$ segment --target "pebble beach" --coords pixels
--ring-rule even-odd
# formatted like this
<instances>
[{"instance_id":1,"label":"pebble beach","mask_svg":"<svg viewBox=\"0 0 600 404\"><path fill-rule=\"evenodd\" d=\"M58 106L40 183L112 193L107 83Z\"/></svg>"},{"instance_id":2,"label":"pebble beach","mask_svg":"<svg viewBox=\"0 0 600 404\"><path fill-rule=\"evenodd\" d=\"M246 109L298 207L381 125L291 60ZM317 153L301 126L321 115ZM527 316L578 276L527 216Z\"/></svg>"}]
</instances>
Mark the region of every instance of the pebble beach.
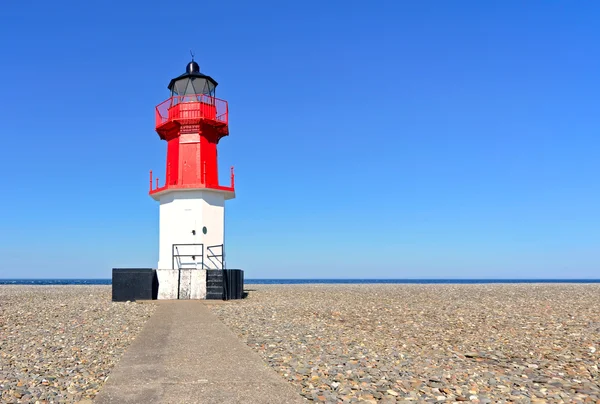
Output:
<instances>
[{"instance_id":1,"label":"pebble beach","mask_svg":"<svg viewBox=\"0 0 600 404\"><path fill-rule=\"evenodd\" d=\"M398 285L246 285L248 299L210 304L211 310L270 366L310 401L332 403L462 402L487 403L600 403L600 284ZM0 403L91 403L115 365L157 307L152 303L112 303L110 286L0 286Z\"/></svg>"},{"instance_id":2,"label":"pebble beach","mask_svg":"<svg viewBox=\"0 0 600 404\"><path fill-rule=\"evenodd\" d=\"M115 364L155 310L154 304L116 303L111 302L111 286L30 286L0 285L0 403L91 403Z\"/></svg>"},{"instance_id":3,"label":"pebble beach","mask_svg":"<svg viewBox=\"0 0 600 404\"><path fill-rule=\"evenodd\" d=\"M561 403L583 402L600 404L600 284L380 285L245 285L250 294L247 299L213 306L212 310L275 370L298 389L310 401L331 403L390 402Z\"/></svg>"}]
</instances>

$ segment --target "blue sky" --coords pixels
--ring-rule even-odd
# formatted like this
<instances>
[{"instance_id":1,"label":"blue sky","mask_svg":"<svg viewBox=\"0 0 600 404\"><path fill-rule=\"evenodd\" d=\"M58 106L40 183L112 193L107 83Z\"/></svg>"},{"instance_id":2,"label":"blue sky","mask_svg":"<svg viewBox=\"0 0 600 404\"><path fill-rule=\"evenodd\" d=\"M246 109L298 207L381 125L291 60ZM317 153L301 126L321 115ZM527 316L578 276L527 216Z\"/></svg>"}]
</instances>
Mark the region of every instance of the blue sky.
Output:
<instances>
[{"instance_id":1,"label":"blue sky","mask_svg":"<svg viewBox=\"0 0 600 404\"><path fill-rule=\"evenodd\" d=\"M228 166L235 165L237 198L226 205L228 266L245 269L248 278L598 278L600 259L599 113L600 75L598 3L533 1L389 1L367 2L343 1L228 1L173 4L162 1L90 2L60 1L8 1L0 15L0 80L3 95L0 100L2 197L0 201L0 278L110 278L111 267L154 267L158 257L158 204L147 195L149 169L164 177L165 145L154 131L154 107L168 97L168 81L183 72L192 48L203 71L218 80L217 96L230 102L230 136L220 141L219 154L222 181L226 183Z\"/></svg>"}]
</instances>

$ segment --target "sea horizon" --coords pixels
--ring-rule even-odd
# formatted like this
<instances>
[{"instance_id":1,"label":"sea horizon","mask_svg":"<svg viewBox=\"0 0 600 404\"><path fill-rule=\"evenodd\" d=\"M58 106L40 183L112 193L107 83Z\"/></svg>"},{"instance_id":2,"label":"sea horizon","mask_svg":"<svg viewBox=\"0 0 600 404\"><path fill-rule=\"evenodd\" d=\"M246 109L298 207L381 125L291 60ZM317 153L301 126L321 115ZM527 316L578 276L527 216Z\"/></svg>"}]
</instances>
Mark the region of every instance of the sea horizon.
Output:
<instances>
[{"instance_id":1,"label":"sea horizon","mask_svg":"<svg viewBox=\"0 0 600 404\"><path fill-rule=\"evenodd\" d=\"M550 278L551 279L537 278L525 278L521 279L509 278L474 278L470 279L466 278L305 278L249 278L244 281L245 284L266 284L264 285L291 284L495 284L504 283L517 284L540 283L600 283L600 278L594 279ZM0 278L0 285L111 285L113 281L109 278Z\"/></svg>"}]
</instances>

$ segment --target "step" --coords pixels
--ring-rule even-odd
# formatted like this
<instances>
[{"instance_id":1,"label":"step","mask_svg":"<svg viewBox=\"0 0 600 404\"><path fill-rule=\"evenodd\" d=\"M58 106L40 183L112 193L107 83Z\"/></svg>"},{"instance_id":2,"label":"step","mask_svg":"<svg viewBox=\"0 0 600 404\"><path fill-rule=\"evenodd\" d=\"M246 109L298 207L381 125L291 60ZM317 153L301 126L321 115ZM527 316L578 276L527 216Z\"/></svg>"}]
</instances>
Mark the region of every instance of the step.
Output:
<instances>
[{"instance_id":1,"label":"step","mask_svg":"<svg viewBox=\"0 0 600 404\"><path fill-rule=\"evenodd\" d=\"M224 287L223 283L207 282L206 284L207 288L209 287L218 288L222 288Z\"/></svg>"}]
</instances>

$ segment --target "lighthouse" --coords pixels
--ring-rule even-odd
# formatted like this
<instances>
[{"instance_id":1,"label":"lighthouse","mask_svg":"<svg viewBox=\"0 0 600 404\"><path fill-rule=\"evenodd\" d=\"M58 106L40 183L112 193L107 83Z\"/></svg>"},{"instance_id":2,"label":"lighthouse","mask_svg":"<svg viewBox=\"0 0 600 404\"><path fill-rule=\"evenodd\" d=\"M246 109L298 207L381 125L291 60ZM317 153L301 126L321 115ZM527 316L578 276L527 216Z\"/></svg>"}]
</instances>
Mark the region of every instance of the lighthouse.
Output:
<instances>
[{"instance_id":1,"label":"lighthouse","mask_svg":"<svg viewBox=\"0 0 600 404\"><path fill-rule=\"evenodd\" d=\"M229 120L228 102L216 97L217 81L200 71L199 64L192 59L187 65L184 73L172 79L167 86L171 96L155 108L155 127L159 137L166 142L166 171L163 183L150 172L150 186L149 195L159 203L159 238L157 272L159 285L158 298L203 298L206 294L206 285L210 289L212 279L217 283L220 272L226 269L225 252L225 202L235 197L233 166L230 172L230 183L226 185L219 184L218 157L217 147L221 139L229 135L228 118Z\"/></svg>"},{"instance_id":2,"label":"lighthouse","mask_svg":"<svg viewBox=\"0 0 600 404\"><path fill-rule=\"evenodd\" d=\"M157 268L112 268L112 301L159 299L243 299L244 272L240 269L227 268L225 256L225 201L235 198L234 173L231 166L229 185L220 184L219 180L217 147L221 139L229 135L229 114L227 101L216 97L217 82L211 77L201 72L200 67L192 58L184 73L172 79L167 86L171 96L155 107L155 128L160 139L166 141L166 170L163 182L150 171L149 195L159 204L159 239Z\"/></svg>"}]
</instances>

